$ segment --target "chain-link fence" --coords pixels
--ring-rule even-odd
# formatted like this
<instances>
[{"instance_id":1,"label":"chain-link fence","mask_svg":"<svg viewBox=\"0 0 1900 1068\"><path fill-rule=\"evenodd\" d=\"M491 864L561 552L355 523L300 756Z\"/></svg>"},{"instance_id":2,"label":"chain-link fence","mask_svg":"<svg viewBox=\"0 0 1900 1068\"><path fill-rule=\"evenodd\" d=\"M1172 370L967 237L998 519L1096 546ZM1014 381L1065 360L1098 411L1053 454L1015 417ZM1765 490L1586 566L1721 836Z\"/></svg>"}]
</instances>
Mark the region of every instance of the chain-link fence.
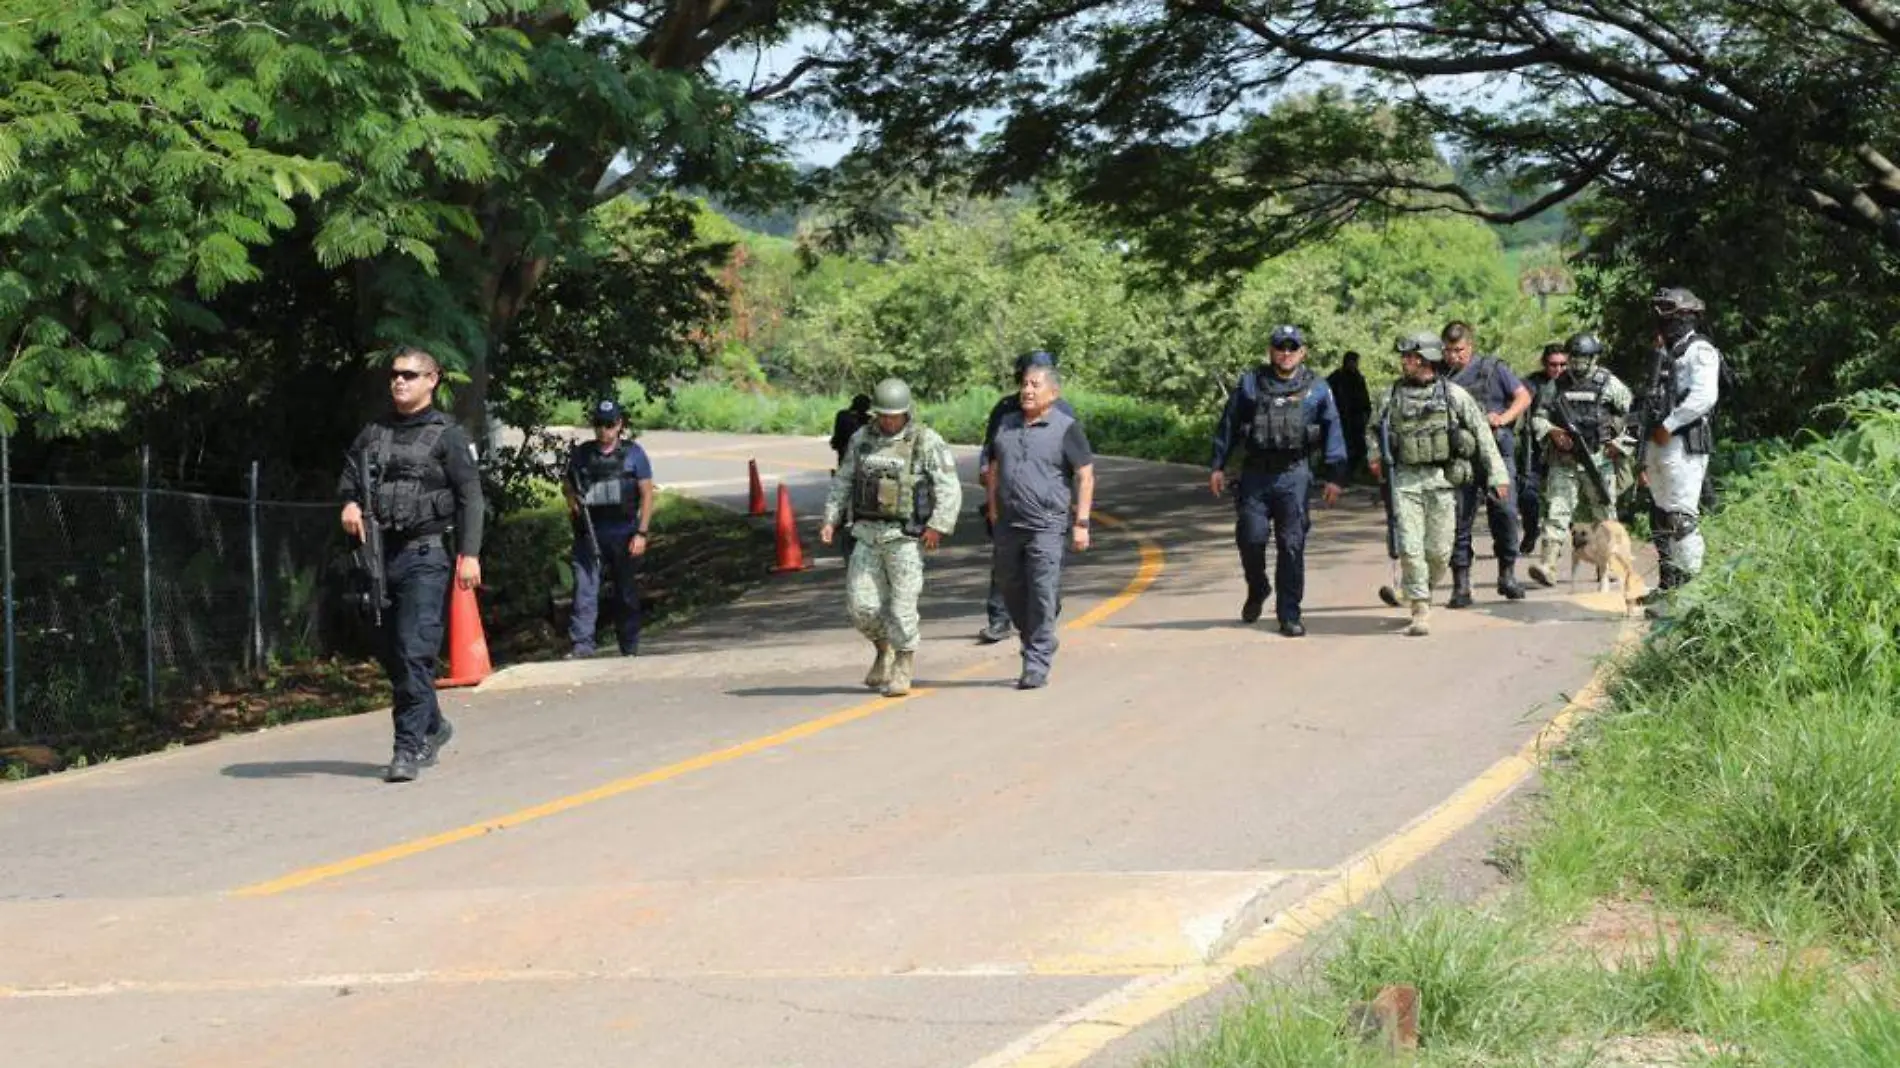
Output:
<instances>
[{"instance_id":1,"label":"chain-link fence","mask_svg":"<svg viewBox=\"0 0 1900 1068\"><path fill-rule=\"evenodd\" d=\"M216 496L142 487L56 486L16 482L4 471L4 564L8 587L5 606L5 728L8 734L50 744L82 743L141 728L163 728L178 701L207 691L242 686L271 663L366 647L359 620L334 606L346 548L334 503L295 503L257 500L254 468L249 499Z\"/></svg>"}]
</instances>

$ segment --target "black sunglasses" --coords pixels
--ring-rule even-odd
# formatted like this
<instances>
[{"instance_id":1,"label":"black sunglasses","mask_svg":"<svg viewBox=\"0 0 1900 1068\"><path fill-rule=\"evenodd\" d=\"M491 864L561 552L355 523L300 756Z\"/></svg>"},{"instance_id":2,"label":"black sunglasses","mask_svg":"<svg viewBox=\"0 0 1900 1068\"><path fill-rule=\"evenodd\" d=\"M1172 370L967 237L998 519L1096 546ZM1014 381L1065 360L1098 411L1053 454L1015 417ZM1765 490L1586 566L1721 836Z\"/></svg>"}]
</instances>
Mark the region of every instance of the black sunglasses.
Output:
<instances>
[{"instance_id":1,"label":"black sunglasses","mask_svg":"<svg viewBox=\"0 0 1900 1068\"><path fill-rule=\"evenodd\" d=\"M1286 341L1273 343L1271 347L1275 351L1296 351L1303 347L1301 343Z\"/></svg>"},{"instance_id":2,"label":"black sunglasses","mask_svg":"<svg viewBox=\"0 0 1900 1068\"><path fill-rule=\"evenodd\" d=\"M389 375L392 380L413 381L425 376L430 372L402 369L391 369Z\"/></svg>"}]
</instances>

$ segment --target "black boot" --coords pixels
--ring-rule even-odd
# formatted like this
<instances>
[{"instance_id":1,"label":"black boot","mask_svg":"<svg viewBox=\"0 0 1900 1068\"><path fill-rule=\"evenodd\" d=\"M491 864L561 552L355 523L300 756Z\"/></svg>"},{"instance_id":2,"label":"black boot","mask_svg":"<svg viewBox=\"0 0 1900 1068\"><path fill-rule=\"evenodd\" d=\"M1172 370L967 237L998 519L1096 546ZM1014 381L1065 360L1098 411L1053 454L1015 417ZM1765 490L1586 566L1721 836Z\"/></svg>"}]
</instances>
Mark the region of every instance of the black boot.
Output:
<instances>
[{"instance_id":1,"label":"black boot","mask_svg":"<svg viewBox=\"0 0 1900 1068\"><path fill-rule=\"evenodd\" d=\"M1241 621L1250 624L1255 622L1260 618L1266 598L1270 595L1270 587L1264 588L1250 586L1241 611Z\"/></svg>"},{"instance_id":2,"label":"black boot","mask_svg":"<svg viewBox=\"0 0 1900 1068\"><path fill-rule=\"evenodd\" d=\"M1473 602L1469 566L1453 568L1453 593L1446 607L1453 609L1462 609L1471 606Z\"/></svg>"},{"instance_id":3,"label":"black boot","mask_svg":"<svg viewBox=\"0 0 1900 1068\"><path fill-rule=\"evenodd\" d=\"M1525 590L1515 575L1515 560L1512 563L1500 563L1497 592L1508 600L1516 601L1526 598Z\"/></svg>"}]
</instances>

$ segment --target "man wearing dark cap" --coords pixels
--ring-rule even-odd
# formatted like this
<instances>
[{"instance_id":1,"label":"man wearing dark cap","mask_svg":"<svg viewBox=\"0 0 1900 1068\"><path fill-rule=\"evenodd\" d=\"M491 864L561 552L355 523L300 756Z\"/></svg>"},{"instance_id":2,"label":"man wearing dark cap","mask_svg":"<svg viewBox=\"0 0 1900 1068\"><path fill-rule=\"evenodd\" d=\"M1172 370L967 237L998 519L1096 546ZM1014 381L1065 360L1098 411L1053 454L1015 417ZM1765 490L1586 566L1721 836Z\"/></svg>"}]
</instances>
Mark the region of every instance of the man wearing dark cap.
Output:
<instances>
[{"instance_id":1,"label":"man wearing dark cap","mask_svg":"<svg viewBox=\"0 0 1900 1068\"><path fill-rule=\"evenodd\" d=\"M575 445L567 462L564 489L575 531L573 566L575 585L570 626L571 658L590 656L595 652L599 596L604 564L612 567L619 612L617 623L618 646L622 655L637 654L641 621L638 570L648 547L648 524L652 516L655 488L649 459L640 445L623 439L625 413L616 401L605 398L589 409L596 439Z\"/></svg>"},{"instance_id":2,"label":"man wearing dark cap","mask_svg":"<svg viewBox=\"0 0 1900 1068\"><path fill-rule=\"evenodd\" d=\"M1014 369L1016 389L999 398L989 414L979 456L978 482L988 488L993 456L993 443L997 430L1007 415L1022 411L1020 389L1027 373L1034 368L1056 369L1057 359L1053 353L1038 349L1017 356ZM1012 627L1003 591L993 570L986 605L986 626L977 639L984 644L992 644L1010 637ZM1067 400L1057 395L1052 406L1055 411L1071 420L1078 420L1076 412ZM986 505L985 519L991 538L995 536L994 526L989 519Z\"/></svg>"},{"instance_id":3,"label":"man wearing dark cap","mask_svg":"<svg viewBox=\"0 0 1900 1068\"><path fill-rule=\"evenodd\" d=\"M1236 537L1248 591L1240 615L1247 624L1258 620L1267 595L1275 590L1265 571L1265 550L1270 528L1276 548L1276 614L1281 635L1300 638L1305 632L1300 613L1304 590L1304 543L1310 524L1307 502L1313 476L1308 460L1317 451L1326 468L1323 496L1328 507L1337 501L1348 460L1339 414L1328 384L1303 364L1307 353L1301 329L1284 324L1272 330L1269 357L1258 367L1243 374L1230 396L1215 433L1209 488L1217 498L1224 494L1226 464L1236 445L1244 445L1241 480L1236 503Z\"/></svg>"}]
</instances>

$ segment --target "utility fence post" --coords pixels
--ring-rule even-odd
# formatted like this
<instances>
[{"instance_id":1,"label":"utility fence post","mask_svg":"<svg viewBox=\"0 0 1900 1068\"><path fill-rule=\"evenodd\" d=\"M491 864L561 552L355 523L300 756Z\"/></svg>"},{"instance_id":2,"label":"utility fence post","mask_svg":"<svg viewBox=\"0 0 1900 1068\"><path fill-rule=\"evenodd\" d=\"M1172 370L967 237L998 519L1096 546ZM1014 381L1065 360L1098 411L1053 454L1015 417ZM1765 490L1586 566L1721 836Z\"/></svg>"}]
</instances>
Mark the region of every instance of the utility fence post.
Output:
<instances>
[{"instance_id":1,"label":"utility fence post","mask_svg":"<svg viewBox=\"0 0 1900 1068\"><path fill-rule=\"evenodd\" d=\"M254 675L264 671L265 658L263 618L260 531L260 462L254 459L250 464L248 493L249 545L251 587L250 592L251 622L250 647L250 670Z\"/></svg>"},{"instance_id":2,"label":"utility fence post","mask_svg":"<svg viewBox=\"0 0 1900 1068\"><path fill-rule=\"evenodd\" d=\"M153 608L153 575L150 522L151 480L151 451L149 444L140 446L140 461L139 533L141 552L142 590L142 618L144 634L144 667L146 706L148 713L156 713L156 698L155 622Z\"/></svg>"},{"instance_id":3,"label":"utility fence post","mask_svg":"<svg viewBox=\"0 0 1900 1068\"><path fill-rule=\"evenodd\" d=\"M5 673L4 706L5 729L8 734L17 734L17 668L15 638L15 619L11 511L10 435L0 433L0 544L0 555L4 560L4 663Z\"/></svg>"}]
</instances>

